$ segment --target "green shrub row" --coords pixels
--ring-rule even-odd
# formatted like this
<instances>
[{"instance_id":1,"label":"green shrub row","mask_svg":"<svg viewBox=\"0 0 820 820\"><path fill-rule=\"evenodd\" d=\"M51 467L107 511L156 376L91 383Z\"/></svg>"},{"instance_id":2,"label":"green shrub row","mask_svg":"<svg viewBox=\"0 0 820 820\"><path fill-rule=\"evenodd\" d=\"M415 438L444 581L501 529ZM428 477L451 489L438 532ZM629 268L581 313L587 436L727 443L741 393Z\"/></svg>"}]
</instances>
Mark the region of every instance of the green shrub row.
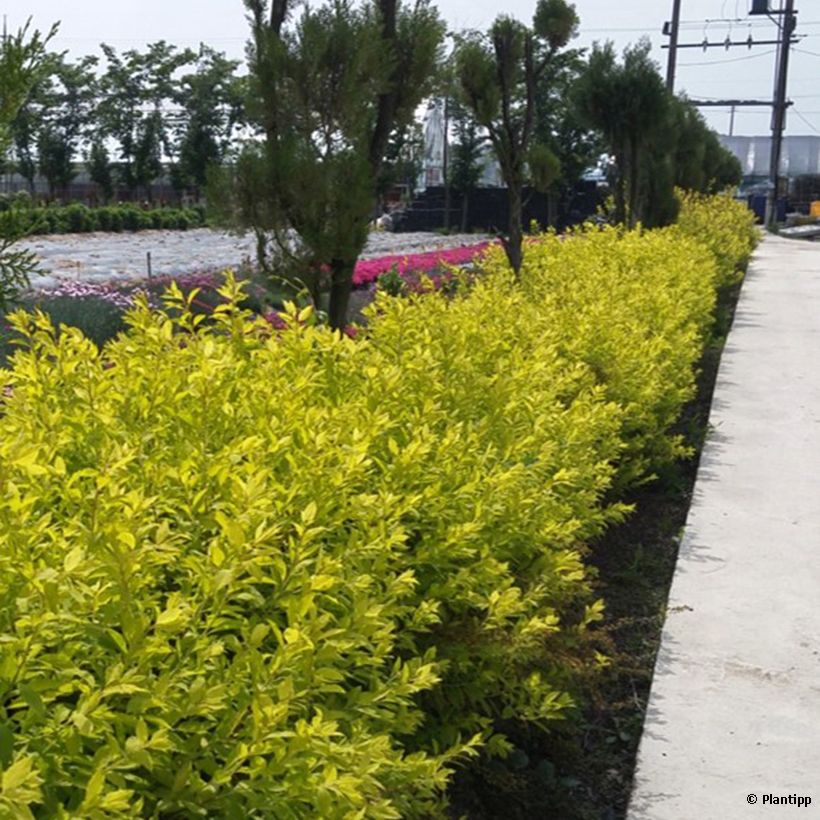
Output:
<instances>
[{"instance_id":1,"label":"green shrub row","mask_svg":"<svg viewBox=\"0 0 820 820\"><path fill-rule=\"evenodd\" d=\"M146 209L133 205L119 205L91 207L78 203L68 205L61 206L35 207L28 209L32 225L32 234L86 233L98 231L107 232L122 232L163 229L185 230L206 226L204 207L171 208L167 207Z\"/></svg>"},{"instance_id":2,"label":"green shrub row","mask_svg":"<svg viewBox=\"0 0 820 820\"><path fill-rule=\"evenodd\" d=\"M14 359L0 424L0 816L391 818L440 816L449 773L456 761L480 749L504 753L498 722L514 718L545 727L573 711L573 682L600 663L590 627L602 616L583 563L584 543L626 512L613 488L641 480L683 448L667 429L693 391L695 365L706 340L720 274L708 247L675 228L642 234L603 230L532 240L519 283L493 251L473 289L448 300L433 292L398 299L379 294L367 330L353 340L312 324L309 311L290 310L280 331L236 308L240 290L228 279L214 326L204 327L178 291L169 296L170 315L142 308L130 315L130 331L100 351L76 330L56 334L45 315L20 314L13 320L30 345Z\"/></svg>"}]
</instances>

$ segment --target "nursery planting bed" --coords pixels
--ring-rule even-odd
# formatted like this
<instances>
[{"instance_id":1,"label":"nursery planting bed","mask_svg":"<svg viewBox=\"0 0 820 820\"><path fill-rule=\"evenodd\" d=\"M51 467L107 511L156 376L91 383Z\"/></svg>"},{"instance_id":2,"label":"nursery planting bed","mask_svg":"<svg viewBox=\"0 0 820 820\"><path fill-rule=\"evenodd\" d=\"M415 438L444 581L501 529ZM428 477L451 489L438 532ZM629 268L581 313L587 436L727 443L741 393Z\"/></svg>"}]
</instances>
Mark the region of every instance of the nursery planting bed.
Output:
<instances>
[{"instance_id":1,"label":"nursery planting bed","mask_svg":"<svg viewBox=\"0 0 820 820\"><path fill-rule=\"evenodd\" d=\"M253 258L255 242L251 236L241 237L206 229L184 231L148 231L128 234L104 233L44 236L31 239L20 244L38 254L44 274L32 278L32 287L38 289L50 288L67 279L97 282L143 279L147 274L147 254L151 253L152 273L160 276L219 270L240 265L245 258ZM363 258L412 255L476 245L488 238L480 235L441 235L433 233L384 233L371 233Z\"/></svg>"}]
</instances>

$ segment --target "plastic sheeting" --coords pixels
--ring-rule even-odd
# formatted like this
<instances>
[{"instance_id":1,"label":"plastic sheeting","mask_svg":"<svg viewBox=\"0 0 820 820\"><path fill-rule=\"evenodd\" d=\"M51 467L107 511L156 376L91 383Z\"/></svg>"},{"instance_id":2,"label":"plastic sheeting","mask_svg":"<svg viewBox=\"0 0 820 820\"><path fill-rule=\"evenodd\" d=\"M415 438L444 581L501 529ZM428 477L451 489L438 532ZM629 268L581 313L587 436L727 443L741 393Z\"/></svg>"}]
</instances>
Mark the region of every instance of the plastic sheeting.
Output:
<instances>
[{"instance_id":1,"label":"plastic sheeting","mask_svg":"<svg viewBox=\"0 0 820 820\"><path fill-rule=\"evenodd\" d=\"M783 142L780 170L781 176L794 177L807 174L820 174L820 136L786 136ZM735 154L741 162L744 176L767 176L769 172L771 145L771 136L752 137L744 136L720 136L723 145Z\"/></svg>"}]
</instances>

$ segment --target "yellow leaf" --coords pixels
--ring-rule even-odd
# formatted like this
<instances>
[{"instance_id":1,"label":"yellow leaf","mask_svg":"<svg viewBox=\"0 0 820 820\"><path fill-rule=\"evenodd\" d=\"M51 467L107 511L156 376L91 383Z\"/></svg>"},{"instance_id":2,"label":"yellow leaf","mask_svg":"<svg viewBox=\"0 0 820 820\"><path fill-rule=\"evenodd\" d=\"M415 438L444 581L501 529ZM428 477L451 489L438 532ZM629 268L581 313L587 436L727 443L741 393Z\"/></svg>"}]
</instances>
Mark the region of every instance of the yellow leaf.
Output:
<instances>
[{"instance_id":1,"label":"yellow leaf","mask_svg":"<svg viewBox=\"0 0 820 820\"><path fill-rule=\"evenodd\" d=\"M217 543L213 543L210 548L209 552L212 563L217 567L221 567L225 560L226 556L225 552L222 549Z\"/></svg>"},{"instance_id":2,"label":"yellow leaf","mask_svg":"<svg viewBox=\"0 0 820 820\"><path fill-rule=\"evenodd\" d=\"M9 796L29 779L32 774L33 758L29 757L25 757L18 760L5 770L2 777L2 792Z\"/></svg>"},{"instance_id":3,"label":"yellow leaf","mask_svg":"<svg viewBox=\"0 0 820 820\"><path fill-rule=\"evenodd\" d=\"M315 502L311 501L302 512L301 517L302 523L307 526L308 526L314 521L317 514L317 506Z\"/></svg>"},{"instance_id":4,"label":"yellow leaf","mask_svg":"<svg viewBox=\"0 0 820 820\"><path fill-rule=\"evenodd\" d=\"M188 611L180 607L172 607L160 613L156 621L157 628L168 630L174 630L179 628L184 625L187 620Z\"/></svg>"},{"instance_id":5,"label":"yellow leaf","mask_svg":"<svg viewBox=\"0 0 820 820\"><path fill-rule=\"evenodd\" d=\"M264 624L257 624L254 628L251 633L249 642L251 646L255 648L261 644L270 631L268 626Z\"/></svg>"},{"instance_id":6,"label":"yellow leaf","mask_svg":"<svg viewBox=\"0 0 820 820\"><path fill-rule=\"evenodd\" d=\"M85 550L79 546L73 549L65 556L63 564L65 572L71 573L81 564L85 557Z\"/></svg>"},{"instance_id":7,"label":"yellow leaf","mask_svg":"<svg viewBox=\"0 0 820 820\"><path fill-rule=\"evenodd\" d=\"M228 518L222 511L215 513L215 517L231 545L235 547L241 547L246 543L247 539L245 531L237 521Z\"/></svg>"},{"instance_id":8,"label":"yellow leaf","mask_svg":"<svg viewBox=\"0 0 820 820\"><path fill-rule=\"evenodd\" d=\"M84 806L88 808L96 804L98 798L102 791L105 781L106 772L103 768L98 768L88 781L85 793Z\"/></svg>"}]
</instances>

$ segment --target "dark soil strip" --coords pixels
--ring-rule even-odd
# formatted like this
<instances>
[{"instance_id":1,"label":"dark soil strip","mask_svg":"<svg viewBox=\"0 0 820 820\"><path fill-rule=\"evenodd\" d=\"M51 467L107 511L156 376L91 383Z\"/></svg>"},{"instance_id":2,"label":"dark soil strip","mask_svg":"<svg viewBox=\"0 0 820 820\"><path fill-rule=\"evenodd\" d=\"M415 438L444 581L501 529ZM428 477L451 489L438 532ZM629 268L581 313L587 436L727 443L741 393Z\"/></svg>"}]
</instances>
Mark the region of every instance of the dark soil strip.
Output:
<instances>
[{"instance_id":1,"label":"dark soil strip","mask_svg":"<svg viewBox=\"0 0 820 820\"><path fill-rule=\"evenodd\" d=\"M686 407L678 428L696 452L695 456L628 499L637 510L623 525L612 529L592 548L587 560L598 574L597 587L608 609L600 636L611 663L594 681L587 682L583 694L585 706L577 719L560 724L550 733L518 725L502 727L517 749L504 761L479 761L458 774L451 789L451 817L472 820L622 820L626 814L638 747L680 539L691 500L700 454L706 437L709 413L722 349L732 321L741 286L721 295L713 341L701 360L697 398Z\"/></svg>"}]
</instances>

